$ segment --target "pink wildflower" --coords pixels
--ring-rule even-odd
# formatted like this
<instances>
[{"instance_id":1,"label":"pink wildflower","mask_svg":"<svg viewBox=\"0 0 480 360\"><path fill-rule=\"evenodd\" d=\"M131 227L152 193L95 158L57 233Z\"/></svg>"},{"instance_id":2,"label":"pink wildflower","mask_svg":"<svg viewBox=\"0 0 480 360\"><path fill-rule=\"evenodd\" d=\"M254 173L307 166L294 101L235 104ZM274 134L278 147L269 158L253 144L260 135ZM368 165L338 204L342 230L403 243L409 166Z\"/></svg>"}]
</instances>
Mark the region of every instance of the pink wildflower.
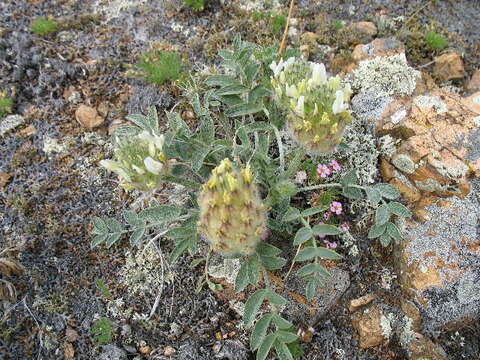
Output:
<instances>
[{"instance_id":1,"label":"pink wildflower","mask_svg":"<svg viewBox=\"0 0 480 360\"><path fill-rule=\"evenodd\" d=\"M333 170L334 171L338 171L342 170L342 168L339 163L335 160L331 160L330 165Z\"/></svg>"},{"instance_id":2,"label":"pink wildflower","mask_svg":"<svg viewBox=\"0 0 480 360\"><path fill-rule=\"evenodd\" d=\"M325 212L323 215L324 220L328 221L330 219L331 213L329 212Z\"/></svg>"},{"instance_id":3,"label":"pink wildflower","mask_svg":"<svg viewBox=\"0 0 480 360\"><path fill-rule=\"evenodd\" d=\"M342 204L340 202L334 201L333 201L330 206L330 210L331 212L336 214L339 215L342 213Z\"/></svg>"},{"instance_id":4,"label":"pink wildflower","mask_svg":"<svg viewBox=\"0 0 480 360\"><path fill-rule=\"evenodd\" d=\"M322 164L318 164L317 169L317 173L319 177L324 178L328 177L331 173L331 169L326 165Z\"/></svg>"},{"instance_id":5,"label":"pink wildflower","mask_svg":"<svg viewBox=\"0 0 480 360\"><path fill-rule=\"evenodd\" d=\"M326 246L326 248L333 249L337 248L338 244L335 242L324 241L324 242Z\"/></svg>"},{"instance_id":6,"label":"pink wildflower","mask_svg":"<svg viewBox=\"0 0 480 360\"><path fill-rule=\"evenodd\" d=\"M350 226L348 222L343 222L340 226L341 229L346 232L347 231L349 231L350 227Z\"/></svg>"}]
</instances>

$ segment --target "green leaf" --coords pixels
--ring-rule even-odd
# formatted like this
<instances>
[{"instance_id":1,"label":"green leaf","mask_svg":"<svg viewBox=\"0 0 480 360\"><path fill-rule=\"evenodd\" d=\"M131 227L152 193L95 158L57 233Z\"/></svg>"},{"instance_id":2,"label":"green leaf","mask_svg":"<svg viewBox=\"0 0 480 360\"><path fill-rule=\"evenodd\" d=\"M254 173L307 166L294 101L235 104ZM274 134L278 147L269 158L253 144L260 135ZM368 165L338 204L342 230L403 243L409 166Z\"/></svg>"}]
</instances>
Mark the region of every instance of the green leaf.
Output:
<instances>
[{"instance_id":1,"label":"green leaf","mask_svg":"<svg viewBox=\"0 0 480 360\"><path fill-rule=\"evenodd\" d=\"M259 255L264 256L274 256L278 255L283 251L270 244L264 242L260 242L257 246L256 251Z\"/></svg>"},{"instance_id":2,"label":"green leaf","mask_svg":"<svg viewBox=\"0 0 480 360\"><path fill-rule=\"evenodd\" d=\"M91 247L92 249L96 247L102 243L107 239L108 235L109 234L98 234L92 239L91 243Z\"/></svg>"},{"instance_id":3,"label":"green leaf","mask_svg":"<svg viewBox=\"0 0 480 360\"><path fill-rule=\"evenodd\" d=\"M137 246L139 242L142 238L145 232L146 229L145 226L134 231L130 236L129 240L132 247Z\"/></svg>"},{"instance_id":4,"label":"green leaf","mask_svg":"<svg viewBox=\"0 0 480 360\"><path fill-rule=\"evenodd\" d=\"M140 223L141 221L138 216L136 212L131 210L127 210L123 212L123 214L124 218L127 223L134 226Z\"/></svg>"},{"instance_id":5,"label":"green leaf","mask_svg":"<svg viewBox=\"0 0 480 360\"><path fill-rule=\"evenodd\" d=\"M398 216L403 217L408 217L412 216L412 214L410 210L405 206L402 204L398 202L390 202L388 205L390 212Z\"/></svg>"},{"instance_id":6,"label":"green leaf","mask_svg":"<svg viewBox=\"0 0 480 360\"><path fill-rule=\"evenodd\" d=\"M99 235L108 233L108 227L104 220L101 218L96 216L92 218L93 228L92 233L95 234Z\"/></svg>"},{"instance_id":7,"label":"green leaf","mask_svg":"<svg viewBox=\"0 0 480 360\"><path fill-rule=\"evenodd\" d=\"M357 200L363 198L363 194L361 190L359 188L351 187L343 187L342 191L342 195L347 198Z\"/></svg>"},{"instance_id":8,"label":"green leaf","mask_svg":"<svg viewBox=\"0 0 480 360\"><path fill-rule=\"evenodd\" d=\"M264 300L266 295L266 289L260 289L250 296L248 300L246 301L245 306L243 321L244 321L246 327L250 327L252 324L258 311Z\"/></svg>"},{"instance_id":9,"label":"green leaf","mask_svg":"<svg viewBox=\"0 0 480 360\"><path fill-rule=\"evenodd\" d=\"M105 242L107 248L109 248L115 244L120 238L122 234L123 233L111 233L113 234L108 234L108 235Z\"/></svg>"},{"instance_id":10,"label":"green leaf","mask_svg":"<svg viewBox=\"0 0 480 360\"><path fill-rule=\"evenodd\" d=\"M249 92L248 97L248 102L251 103L262 103L264 98L268 97L271 93L270 92L263 84L259 84Z\"/></svg>"},{"instance_id":11,"label":"green leaf","mask_svg":"<svg viewBox=\"0 0 480 360\"><path fill-rule=\"evenodd\" d=\"M375 188L371 187L366 187L365 190L368 199L372 204L376 205L381 201L382 197L381 193Z\"/></svg>"},{"instance_id":12,"label":"green leaf","mask_svg":"<svg viewBox=\"0 0 480 360\"><path fill-rule=\"evenodd\" d=\"M265 338L258 350L256 356L256 360L265 360L273 345L276 339L276 335L274 334L270 334L265 337Z\"/></svg>"},{"instance_id":13,"label":"green leaf","mask_svg":"<svg viewBox=\"0 0 480 360\"><path fill-rule=\"evenodd\" d=\"M248 276L250 284L254 285L254 286L258 283L260 270L259 268L259 264L256 259L250 258L249 258L247 262L249 264L248 267Z\"/></svg>"},{"instance_id":14,"label":"green leaf","mask_svg":"<svg viewBox=\"0 0 480 360\"><path fill-rule=\"evenodd\" d=\"M390 184L382 183L383 184L378 184L373 187L377 190L378 190L383 197L388 199L393 200L397 199L400 195L400 193L396 187Z\"/></svg>"},{"instance_id":15,"label":"green leaf","mask_svg":"<svg viewBox=\"0 0 480 360\"><path fill-rule=\"evenodd\" d=\"M311 263L306 265L302 267L296 272L297 276L302 277L307 276L312 274L316 274L328 277L332 275L321 265L317 263Z\"/></svg>"},{"instance_id":16,"label":"green leaf","mask_svg":"<svg viewBox=\"0 0 480 360\"><path fill-rule=\"evenodd\" d=\"M272 314L266 314L257 321L251 334L250 339L250 349L253 351L257 350L263 342L265 338L267 331L273 316Z\"/></svg>"},{"instance_id":17,"label":"green leaf","mask_svg":"<svg viewBox=\"0 0 480 360\"><path fill-rule=\"evenodd\" d=\"M187 238L193 236L196 232L196 228L194 228L186 226L181 226L179 227L173 228L168 231L164 236L168 238L175 239L182 239Z\"/></svg>"},{"instance_id":18,"label":"green leaf","mask_svg":"<svg viewBox=\"0 0 480 360\"><path fill-rule=\"evenodd\" d=\"M141 131L140 127L134 126L121 126L113 131L111 135L114 137L121 137L119 138L132 137L138 135Z\"/></svg>"},{"instance_id":19,"label":"green leaf","mask_svg":"<svg viewBox=\"0 0 480 360\"><path fill-rule=\"evenodd\" d=\"M383 247L385 247L389 246L390 242L390 236L388 232L384 232L380 237L380 242Z\"/></svg>"},{"instance_id":20,"label":"green leaf","mask_svg":"<svg viewBox=\"0 0 480 360\"><path fill-rule=\"evenodd\" d=\"M387 204L383 204L379 206L376 211L376 215L375 219L376 225L381 225L386 224L390 217L390 212L389 207Z\"/></svg>"},{"instance_id":21,"label":"green leaf","mask_svg":"<svg viewBox=\"0 0 480 360\"><path fill-rule=\"evenodd\" d=\"M298 336L295 334L289 331L281 330L279 330L275 333L277 333L277 339L283 343L290 343L298 339Z\"/></svg>"},{"instance_id":22,"label":"green leaf","mask_svg":"<svg viewBox=\"0 0 480 360\"><path fill-rule=\"evenodd\" d=\"M260 259L263 266L268 270L276 270L281 268L286 264L287 260L283 258L274 256L260 256Z\"/></svg>"},{"instance_id":23,"label":"green leaf","mask_svg":"<svg viewBox=\"0 0 480 360\"><path fill-rule=\"evenodd\" d=\"M234 105L229 108L225 111L225 115L229 117L233 117L242 116L253 114L260 112L264 109L264 107L263 103L241 103L243 104Z\"/></svg>"},{"instance_id":24,"label":"green leaf","mask_svg":"<svg viewBox=\"0 0 480 360\"><path fill-rule=\"evenodd\" d=\"M368 238L371 239L376 238L380 236L385 232L387 225L385 224L381 225L375 224L370 230L368 234Z\"/></svg>"},{"instance_id":25,"label":"green leaf","mask_svg":"<svg viewBox=\"0 0 480 360\"><path fill-rule=\"evenodd\" d=\"M275 350L278 356L278 359L281 360L294 360L294 359L287 345L283 342L281 342L277 341L275 344Z\"/></svg>"},{"instance_id":26,"label":"green leaf","mask_svg":"<svg viewBox=\"0 0 480 360\"><path fill-rule=\"evenodd\" d=\"M329 208L327 207L329 206L315 206L317 207L312 207L308 209L303 210L301 214L304 217L312 216L319 213L324 211Z\"/></svg>"},{"instance_id":27,"label":"green leaf","mask_svg":"<svg viewBox=\"0 0 480 360\"><path fill-rule=\"evenodd\" d=\"M279 315L277 314L273 314L273 321L275 325L278 329L288 329L292 327L293 325L293 324Z\"/></svg>"},{"instance_id":28,"label":"green leaf","mask_svg":"<svg viewBox=\"0 0 480 360\"><path fill-rule=\"evenodd\" d=\"M115 219L111 218L108 218L104 220L110 232L117 233L121 232L123 231L123 227L120 222Z\"/></svg>"},{"instance_id":29,"label":"green leaf","mask_svg":"<svg viewBox=\"0 0 480 360\"><path fill-rule=\"evenodd\" d=\"M221 88L216 91L215 94L216 96L231 95L237 95L242 94L248 91L250 89L249 88L241 84L237 84L235 85L228 85Z\"/></svg>"},{"instance_id":30,"label":"green leaf","mask_svg":"<svg viewBox=\"0 0 480 360\"><path fill-rule=\"evenodd\" d=\"M244 290L249 283L249 279L248 270L249 265L248 261L242 264L239 270L235 279L235 290L236 292L240 292Z\"/></svg>"},{"instance_id":31,"label":"green leaf","mask_svg":"<svg viewBox=\"0 0 480 360\"><path fill-rule=\"evenodd\" d=\"M344 188L350 185L356 185L358 182L358 178L356 174L356 170L355 169L348 171L342 178L340 181L340 182Z\"/></svg>"},{"instance_id":32,"label":"green leaf","mask_svg":"<svg viewBox=\"0 0 480 360\"><path fill-rule=\"evenodd\" d=\"M228 86L235 86L242 85L239 81L232 76L228 75L211 75L213 76L209 76L206 80L205 83L210 86L223 86L221 87Z\"/></svg>"},{"instance_id":33,"label":"green leaf","mask_svg":"<svg viewBox=\"0 0 480 360\"><path fill-rule=\"evenodd\" d=\"M337 235L342 233L342 230L341 230L337 227L333 225L323 224L317 224L319 225L315 225L312 229L313 235Z\"/></svg>"},{"instance_id":34,"label":"green leaf","mask_svg":"<svg viewBox=\"0 0 480 360\"><path fill-rule=\"evenodd\" d=\"M294 238L293 245L299 245L304 243L312 238L313 234L312 229L311 229L307 227L301 227L296 233Z\"/></svg>"},{"instance_id":35,"label":"green leaf","mask_svg":"<svg viewBox=\"0 0 480 360\"><path fill-rule=\"evenodd\" d=\"M306 296L309 301L313 300L317 292L317 286L318 282L313 279L309 279L311 280L307 281L305 291Z\"/></svg>"},{"instance_id":36,"label":"green leaf","mask_svg":"<svg viewBox=\"0 0 480 360\"><path fill-rule=\"evenodd\" d=\"M172 251L170 255L170 263L174 263L178 258L191 244L190 238L186 238L177 242L176 245Z\"/></svg>"},{"instance_id":37,"label":"green leaf","mask_svg":"<svg viewBox=\"0 0 480 360\"><path fill-rule=\"evenodd\" d=\"M318 247L315 252L315 256L319 257L323 259L335 260L343 258L342 257L342 256L334 251L333 250L322 247Z\"/></svg>"},{"instance_id":38,"label":"green leaf","mask_svg":"<svg viewBox=\"0 0 480 360\"><path fill-rule=\"evenodd\" d=\"M194 172L198 172L203 165L204 160L206 156L210 153L211 149L210 146L201 146L203 147L198 146L195 150L191 156L190 164L191 164L192 169Z\"/></svg>"},{"instance_id":39,"label":"green leaf","mask_svg":"<svg viewBox=\"0 0 480 360\"><path fill-rule=\"evenodd\" d=\"M160 206L156 206L145 209L140 212L139 215L140 218L154 223L166 223L174 221L178 219L182 212L182 208L174 206L170 206L162 205Z\"/></svg>"},{"instance_id":40,"label":"green leaf","mask_svg":"<svg viewBox=\"0 0 480 360\"><path fill-rule=\"evenodd\" d=\"M283 218L283 221L287 222L291 222L300 218L301 216L299 209L292 207L290 207L285 214Z\"/></svg>"},{"instance_id":41,"label":"green leaf","mask_svg":"<svg viewBox=\"0 0 480 360\"><path fill-rule=\"evenodd\" d=\"M247 84L251 84L255 78L258 73L260 68L260 64L254 62L250 62L245 68L246 82Z\"/></svg>"},{"instance_id":42,"label":"green leaf","mask_svg":"<svg viewBox=\"0 0 480 360\"><path fill-rule=\"evenodd\" d=\"M390 222L389 222L386 224L388 233L390 236L391 237L397 241L400 242L403 238L398 228L394 223Z\"/></svg>"},{"instance_id":43,"label":"green leaf","mask_svg":"<svg viewBox=\"0 0 480 360\"><path fill-rule=\"evenodd\" d=\"M308 260L312 259L316 256L316 252L314 247L304 247L295 258L294 260L297 262L305 261Z\"/></svg>"},{"instance_id":44,"label":"green leaf","mask_svg":"<svg viewBox=\"0 0 480 360\"><path fill-rule=\"evenodd\" d=\"M148 131L152 131L151 125L146 116L139 114L132 114L126 116L126 119L132 122L141 128Z\"/></svg>"},{"instance_id":45,"label":"green leaf","mask_svg":"<svg viewBox=\"0 0 480 360\"><path fill-rule=\"evenodd\" d=\"M271 303L278 306L284 306L286 305L288 301L283 297L272 290L267 290L266 295L267 300Z\"/></svg>"}]
</instances>

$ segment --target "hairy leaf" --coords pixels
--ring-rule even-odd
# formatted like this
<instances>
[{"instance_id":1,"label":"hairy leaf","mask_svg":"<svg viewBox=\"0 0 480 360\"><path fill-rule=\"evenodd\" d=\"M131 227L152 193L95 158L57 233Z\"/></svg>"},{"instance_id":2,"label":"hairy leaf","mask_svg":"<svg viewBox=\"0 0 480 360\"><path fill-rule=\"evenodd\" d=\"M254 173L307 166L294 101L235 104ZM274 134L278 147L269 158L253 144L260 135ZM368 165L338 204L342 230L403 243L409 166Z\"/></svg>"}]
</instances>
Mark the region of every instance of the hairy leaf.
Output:
<instances>
[{"instance_id":1,"label":"hairy leaf","mask_svg":"<svg viewBox=\"0 0 480 360\"><path fill-rule=\"evenodd\" d=\"M307 227L302 227L296 232L293 243L295 245L299 245L304 243L312 238L313 234L312 229L311 229Z\"/></svg>"},{"instance_id":2,"label":"hairy leaf","mask_svg":"<svg viewBox=\"0 0 480 360\"><path fill-rule=\"evenodd\" d=\"M390 217L390 212L389 207L387 204L383 204L379 206L376 211L376 218L375 216L376 225L384 225L388 221Z\"/></svg>"},{"instance_id":3,"label":"hairy leaf","mask_svg":"<svg viewBox=\"0 0 480 360\"><path fill-rule=\"evenodd\" d=\"M378 190L383 197L388 199L393 200L397 199L400 195L400 193L396 187L390 184L382 183L383 184L378 184L373 187L377 190Z\"/></svg>"},{"instance_id":4,"label":"hairy leaf","mask_svg":"<svg viewBox=\"0 0 480 360\"><path fill-rule=\"evenodd\" d=\"M250 327L252 324L258 311L264 300L266 295L266 289L260 289L250 296L248 300L246 301L245 306L243 321L244 321L246 327Z\"/></svg>"},{"instance_id":5,"label":"hairy leaf","mask_svg":"<svg viewBox=\"0 0 480 360\"><path fill-rule=\"evenodd\" d=\"M251 334L250 339L250 349L253 351L257 350L263 342L265 338L267 331L273 316L272 314L266 314L257 321Z\"/></svg>"},{"instance_id":6,"label":"hairy leaf","mask_svg":"<svg viewBox=\"0 0 480 360\"><path fill-rule=\"evenodd\" d=\"M402 204L398 202L390 202L388 205L390 212L398 216L403 217L408 217L412 216L412 214L410 210L405 206Z\"/></svg>"}]
</instances>

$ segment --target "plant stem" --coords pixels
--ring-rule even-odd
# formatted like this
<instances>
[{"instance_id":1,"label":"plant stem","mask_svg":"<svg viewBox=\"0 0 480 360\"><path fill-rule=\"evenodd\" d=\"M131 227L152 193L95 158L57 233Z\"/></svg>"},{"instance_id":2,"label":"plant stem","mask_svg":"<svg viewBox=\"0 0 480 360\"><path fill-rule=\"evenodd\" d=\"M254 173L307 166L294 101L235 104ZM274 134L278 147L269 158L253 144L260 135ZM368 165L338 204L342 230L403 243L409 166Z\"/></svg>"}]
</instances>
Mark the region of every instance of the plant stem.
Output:
<instances>
[{"instance_id":1,"label":"plant stem","mask_svg":"<svg viewBox=\"0 0 480 360\"><path fill-rule=\"evenodd\" d=\"M281 56L286 46L286 42L288 34L288 32L290 21L292 14L295 2L295 0L291 0L288 13L287 22L284 31L281 44L280 45L278 53L278 56Z\"/></svg>"},{"instance_id":2,"label":"plant stem","mask_svg":"<svg viewBox=\"0 0 480 360\"><path fill-rule=\"evenodd\" d=\"M299 192L304 191L308 191L325 188L332 187L339 187L343 186L339 183L329 183L327 184L322 184L310 186L305 187L298 189Z\"/></svg>"}]
</instances>

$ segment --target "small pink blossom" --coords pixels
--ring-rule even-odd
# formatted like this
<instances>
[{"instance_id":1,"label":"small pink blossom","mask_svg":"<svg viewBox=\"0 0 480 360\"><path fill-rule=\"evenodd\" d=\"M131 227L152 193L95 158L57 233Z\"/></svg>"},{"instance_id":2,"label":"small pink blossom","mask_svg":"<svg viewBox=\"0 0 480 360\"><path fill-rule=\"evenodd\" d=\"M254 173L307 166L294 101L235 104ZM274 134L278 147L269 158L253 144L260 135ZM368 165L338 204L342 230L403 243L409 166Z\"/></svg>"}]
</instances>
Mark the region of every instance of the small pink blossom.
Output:
<instances>
[{"instance_id":1,"label":"small pink blossom","mask_svg":"<svg viewBox=\"0 0 480 360\"><path fill-rule=\"evenodd\" d=\"M347 232L345 231L349 231L350 227L350 226L348 222L342 222L344 223L340 224L340 228L344 231Z\"/></svg>"},{"instance_id":2,"label":"small pink blossom","mask_svg":"<svg viewBox=\"0 0 480 360\"><path fill-rule=\"evenodd\" d=\"M331 242L324 240L324 241L326 248L333 249L337 248L338 244L335 242Z\"/></svg>"},{"instance_id":3,"label":"small pink blossom","mask_svg":"<svg viewBox=\"0 0 480 360\"><path fill-rule=\"evenodd\" d=\"M317 173L319 177L324 178L328 177L331 173L331 169L326 165L322 164L318 164L317 169Z\"/></svg>"},{"instance_id":4,"label":"small pink blossom","mask_svg":"<svg viewBox=\"0 0 480 360\"><path fill-rule=\"evenodd\" d=\"M330 210L331 212L336 214L339 215L342 213L342 204L340 202L334 201L333 201L330 206Z\"/></svg>"},{"instance_id":5,"label":"small pink blossom","mask_svg":"<svg viewBox=\"0 0 480 360\"><path fill-rule=\"evenodd\" d=\"M325 212L323 215L324 220L328 221L330 219L331 215L331 213L329 212Z\"/></svg>"},{"instance_id":6,"label":"small pink blossom","mask_svg":"<svg viewBox=\"0 0 480 360\"><path fill-rule=\"evenodd\" d=\"M326 235L318 235L320 239L321 238L322 239L326 237ZM324 222L320 222L317 224L322 225L324 224Z\"/></svg>"},{"instance_id":7,"label":"small pink blossom","mask_svg":"<svg viewBox=\"0 0 480 360\"><path fill-rule=\"evenodd\" d=\"M334 171L338 171L342 170L342 168L339 163L335 160L331 160L330 165L333 170Z\"/></svg>"}]
</instances>

